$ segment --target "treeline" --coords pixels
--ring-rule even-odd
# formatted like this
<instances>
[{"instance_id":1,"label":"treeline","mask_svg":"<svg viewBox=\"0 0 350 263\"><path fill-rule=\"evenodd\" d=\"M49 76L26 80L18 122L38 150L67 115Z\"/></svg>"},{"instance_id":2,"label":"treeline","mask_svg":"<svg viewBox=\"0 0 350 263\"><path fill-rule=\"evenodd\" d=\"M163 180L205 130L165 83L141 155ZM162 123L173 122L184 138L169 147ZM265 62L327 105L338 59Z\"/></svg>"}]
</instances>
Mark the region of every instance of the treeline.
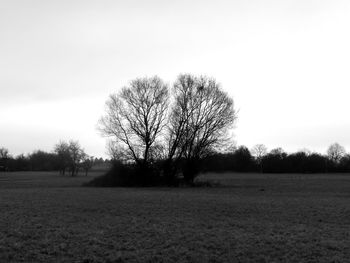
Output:
<instances>
[{"instance_id":1,"label":"treeline","mask_svg":"<svg viewBox=\"0 0 350 263\"><path fill-rule=\"evenodd\" d=\"M229 153L216 153L203 158L200 165L204 171L225 172L229 171L240 172L251 172L274 173L324 173L339 172L346 173L350 172L350 155L346 153L345 148L336 143L329 147L326 156L318 153L312 153L308 151L301 151L289 154L283 151L283 149L279 148L274 149L269 152L260 152L255 149L259 148L262 149L262 145L259 145L251 150L244 146L239 147L235 150Z\"/></svg>"},{"instance_id":2,"label":"treeline","mask_svg":"<svg viewBox=\"0 0 350 263\"><path fill-rule=\"evenodd\" d=\"M274 149L257 157L254 149L250 150L246 146L241 146L231 152L223 153L213 153L208 155L199 162L201 172L251 172L274 173L324 173L331 172L350 173L350 155L345 152L344 148L334 143L329 149L326 155L318 153L312 153L308 151L301 151L289 154L285 152L280 148ZM39 150L27 155L22 154L15 157L11 156L5 148L0 148L0 171L59 171L63 174L71 171L72 162L68 154L65 157L58 149L62 146L62 142L56 145L54 152L47 152ZM90 165L99 165L111 161L100 158L90 158ZM79 168L85 171L82 167L83 162L80 162ZM65 167L66 171L62 171Z\"/></svg>"},{"instance_id":3,"label":"treeline","mask_svg":"<svg viewBox=\"0 0 350 263\"><path fill-rule=\"evenodd\" d=\"M42 151L39 150L27 155L22 154L14 157L10 155L8 157L4 157L0 159L0 171L52 171L59 170L60 164L56 154Z\"/></svg>"},{"instance_id":4,"label":"treeline","mask_svg":"<svg viewBox=\"0 0 350 263\"><path fill-rule=\"evenodd\" d=\"M133 80L116 94L111 94L106 103L106 111L99 121L98 127L102 135L110 138L108 149L111 156L115 162L112 168L105 176L93 181L90 185L107 186L135 186L176 185L183 183L193 185L197 176L202 172L209 171L223 171L285 173L289 172L300 173L339 172L349 171L349 157L342 146L335 144L330 146L326 156L315 153L302 152L287 154L280 147L269 152L264 145L256 145L251 151L243 146L228 153L221 153L224 145L230 145L232 141L232 133L237 117L233 99L224 91L215 79L204 76L196 76L189 74L180 74L171 86L156 76L149 78L138 78ZM86 155L77 142L72 141L58 143L52 153L36 152L26 157L15 158L13 169L7 159L6 169L37 170L58 170L63 174L69 173L73 176L83 169L86 173L92 166L92 159Z\"/></svg>"},{"instance_id":5,"label":"treeline","mask_svg":"<svg viewBox=\"0 0 350 263\"><path fill-rule=\"evenodd\" d=\"M226 153L212 152L207 155L191 165L195 166L197 174L208 172L239 172L246 173L250 172L259 173L350 173L350 154L346 154L345 149L337 143L331 145L325 155L318 153L312 153L306 150L293 153L287 153L281 148L277 148L267 152L266 147L260 144L250 150L244 146L239 147ZM134 186L140 184L140 179L143 185L149 185L149 179L145 174L135 163L126 163L115 157L112 168L105 176L96 178L86 185L95 186ZM186 168L186 159L182 158L178 160L179 173L177 174L178 182L181 183L181 178L185 179L182 171ZM159 159L153 162L153 168L160 174L162 174L166 160ZM162 183L162 176L154 178L153 184L158 183Z\"/></svg>"},{"instance_id":6,"label":"treeline","mask_svg":"<svg viewBox=\"0 0 350 263\"><path fill-rule=\"evenodd\" d=\"M73 176L77 175L79 171L84 172L86 176L93 165L100 164L106 162L101 158L94 158L86 154L77 141L66 142L62 141L55 145L53 152L47 152L38 150L26 155L22 154L17 156L12 156L6 148L0 146L0 171L7 171L11 172L16 171L58 171L63 175L68 174Z\"/></svg>"}]
</instances>

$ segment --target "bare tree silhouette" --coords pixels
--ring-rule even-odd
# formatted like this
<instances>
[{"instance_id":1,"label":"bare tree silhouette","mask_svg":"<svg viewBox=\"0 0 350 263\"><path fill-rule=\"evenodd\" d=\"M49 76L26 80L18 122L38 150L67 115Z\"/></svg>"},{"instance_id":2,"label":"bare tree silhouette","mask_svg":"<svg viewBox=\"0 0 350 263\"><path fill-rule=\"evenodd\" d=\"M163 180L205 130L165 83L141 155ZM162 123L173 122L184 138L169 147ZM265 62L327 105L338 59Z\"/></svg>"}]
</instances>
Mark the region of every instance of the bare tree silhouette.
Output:
<instances>
[{"instance_id":1,"label":"bare tree silhouette","mask_svg":"<svg viewBox=\"0 0 350 263\"><path fill-rule=\"evenodd\" d=\"M59 143L55 145L54 150L58 157L60 173L63 175L65 175L67 167L68 167L70 160L69 147L68 143L64 141L60 141Z\"/></svg>"},{"instance_id":2,"label":"bare tree silhouette","mask_svg":"<svg viewBox=\"0 0 350 263\"><path fill-rule=\"evenodd\" d=\"M161 132L165 125L168 103L168 87L158 76L150 78L141 78L131 81L130 85L123 88L119 94L112 94L106 104L106 114L100 119L99 128L103 135L113 137L114 143L123 151L128 159L143 167L147 167L150 164L152 148L159 137Z\"/></svg>"},{"instance_id":3,"label":"bare tree silhouette","mask_svg":"<svg viewBox=\"0 0 350 263\"><path fill-rule=\"evenodd\" d=\"M341 159L346 153L346 152L345 148L338 143L333 143L335 144L330 145L327 151L328 158L335 163L339 163Z\"/></svg>"},{"instance_id":4,"label":"bare tree silhouette","mask_svg":"<svg viewBox=\"0 0 350 263\"><path fill-rule=\"evenodd\" d=\"M9 153L8 149L1 147L0 150L0 159L5 159L9 158Z\"/></svg>"},{"instance_id":5,"label":"bare tree silhouette","mask_svg":"<svg viewBox=\"0 0 350 263\"><path fill-rule=\"evenodd\" d=\"M8 169L7 164L8 160L10 157L10 156L9 152L7 148L1 147L0 150L0 172L1 170L6 171Z\"/></svg>"},{"instance_id":6,"label":"bare tree silhouette","mask_svg":"<svg viewBox=\"0 0 350 263\"><path fill-rule=\"evenodd\" d=\"M79 165L83 170L85 172L85 176L87 176L89 171L92 167L94 163L94 159L93 157L88 155L84 153L82 157L82 160L80 164Z\"/></svg>"},{"instance_id":7,"label":"bare tree silhouette","mask_svg":"<svg viewBox=\"0 0 350 263\"><path fill-rule=\"evenodd\" d=\"M251 151L256 160L257 164L259 165L260 171L261 173L262 171L262 159L267 153L267 147L265 145L261 144L256 144L252 149Z\"/></svg>"},{"instance_id":8,"label":"bare tree silhouette","mask_svg":"<svg viewBox=\"0 0 350 263\"><path fill-rule=\"evenodd\" d=\"M78 141L74 141L72 140L68 142L62 141L55 145L54 151L58 156L60 171L61 174L65 175L65 174L68 168L72 175L73 176L77 175L79 168L81 162L85 159L87 155L86 154L80 145Z\"/></svg>"},{"instance_id":9,"label":"bare tree silhouette","mask_svg":"<svg viewBox=\"0 0 350 263\"><path fill-rule=\"evenodd\" d=\"M233 100L220 87L218 83L214 79L203 76L198 77L188 74L183 74L178 77L173 89L174 97L174 103L169 119L167 140L168 144L168 150L167 165L173 161L176 163L181 158L185 159L182 171L184 178L188 183L192 183L198 172L198 161L212 151L221 146L229 139L228 132L235 122L237 115L235 110Z\"/></svg>"},{"instance_id":10,"label":"bare tree silhouette","mask_svg":"<svg viewBox=\"0 0 350 263\"><path fill-rule=\"evenodd\" d=\"M69 166L72 177L78 174L79 168L81 161L85 158L86 154L82 148L81 147L78 141L74 141L72 139L69 143L69 145L68 150L69 148L70 161Z\"/></svg>"}]
</instances>

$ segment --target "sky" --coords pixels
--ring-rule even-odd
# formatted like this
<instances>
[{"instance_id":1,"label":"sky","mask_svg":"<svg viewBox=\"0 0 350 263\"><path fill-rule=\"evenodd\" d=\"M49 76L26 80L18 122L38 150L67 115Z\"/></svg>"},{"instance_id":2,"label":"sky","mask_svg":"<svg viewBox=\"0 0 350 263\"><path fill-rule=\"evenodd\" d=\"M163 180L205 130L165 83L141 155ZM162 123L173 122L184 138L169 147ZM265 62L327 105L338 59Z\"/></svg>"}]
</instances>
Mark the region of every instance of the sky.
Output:
<instances>
[{"instance_id":1,"label":"sky","mask_svg":"<svg viewBox=\"0 0 350 263\"><path fill-rule=\"evenodd\" d=\"M101 0L97 1L81 0L0 0L0 146L6 147L14 155L40 149L50 151L59 140L78 140L88 154L99 157L106 157L106 139L101 136L96 128L98 120L104 113L108 95L116 92L134 78L157 75L170 85L180 73L204 74L215 78L234 100L239 116L233 136L238 145L252 146L259 143L265 144L269 149L281 147L290 153L304 148L323 153L331 143L338 142L350 151L350 105L349 100L350 74L350 1L346 0L214 0L171 1L161 0Z\"/></svg>"}]
</instances>

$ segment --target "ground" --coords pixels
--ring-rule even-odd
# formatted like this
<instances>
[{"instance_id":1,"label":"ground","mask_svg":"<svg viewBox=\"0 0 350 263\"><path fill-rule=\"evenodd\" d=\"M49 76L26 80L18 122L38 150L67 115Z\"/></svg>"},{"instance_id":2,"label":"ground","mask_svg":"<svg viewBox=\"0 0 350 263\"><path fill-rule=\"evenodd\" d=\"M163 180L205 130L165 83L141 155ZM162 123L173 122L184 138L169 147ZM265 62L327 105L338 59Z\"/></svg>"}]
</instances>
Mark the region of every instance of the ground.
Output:
<instances>
[{"instance_id":1,"label":"ground","mask_svg":"<svg viewBox=\"0 0 350 263\"><path fill-rule=\"evenodd\" d=\"M74 178L61 176L57 173L0 173L0 262L350 262L350 175L317 175L209 174L200 176L200 180L215 180L221 184L215 187L183 188L102 188L80 187L82 183L89 180L99 173Z\"/></svg>"}]
</instances>

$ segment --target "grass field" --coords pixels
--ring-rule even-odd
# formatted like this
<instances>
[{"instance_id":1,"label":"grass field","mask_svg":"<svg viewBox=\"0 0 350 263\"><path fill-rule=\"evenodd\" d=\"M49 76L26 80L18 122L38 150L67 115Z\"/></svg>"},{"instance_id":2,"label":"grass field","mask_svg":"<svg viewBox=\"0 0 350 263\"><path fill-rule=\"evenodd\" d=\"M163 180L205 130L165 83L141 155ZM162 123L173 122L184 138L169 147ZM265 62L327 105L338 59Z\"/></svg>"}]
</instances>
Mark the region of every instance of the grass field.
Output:
<instances>
[{"instance_id":1,"label":"grass field","mask_svg":"<svg viewBox=\"0 0 350 263\"><path fill-rule=\"evenodd\" d=\"M214 180L220 182L220 186L209 188L98 188L79 187L80 185L99 173L75 178L61 177L56 173L0 173L0 262L350 262L350 175L273 175L251 174L209 174L201 176L201 180Z\"/></svg>"}]
</instances>

